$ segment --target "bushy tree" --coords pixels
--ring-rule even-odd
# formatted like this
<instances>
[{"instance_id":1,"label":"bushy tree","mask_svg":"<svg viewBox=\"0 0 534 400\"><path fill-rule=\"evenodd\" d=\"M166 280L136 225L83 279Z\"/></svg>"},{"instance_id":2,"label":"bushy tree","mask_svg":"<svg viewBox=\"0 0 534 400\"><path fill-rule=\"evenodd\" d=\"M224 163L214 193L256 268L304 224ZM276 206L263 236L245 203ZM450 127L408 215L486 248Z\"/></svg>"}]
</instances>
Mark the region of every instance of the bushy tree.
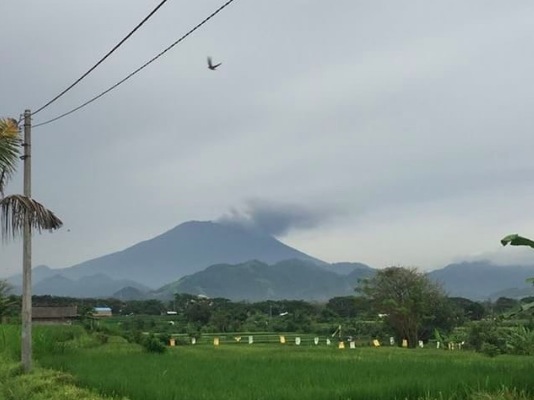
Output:
<instances>
[{"instance_id":1,"label":"bushy tree","mask_svg":"<svg viewBox=\"0 0 534 400\"><path fill-rule=\"evenodd\" d=\"M0 280L0 324L7 313L10 307L15 303L12 297L8 296L11 290L11 286L8 282L4 280Z\"/></svg>"},{"instance_id":2,"label":"bushy tree","mask_svg":"<svg viewBox=\"0 0 534 400\"><path fill-rule=\"evenodd\" d=\"M369 312L369 304L367 299L363 297L359 296L344 296L342 297L335 297L330 299L326 304L326 308L331 311L336 315L343 318L353 318L358 317Z\"/></svg>"},{"instance_id":3,"label":"bushy tree","mask_svg":"<svg viewBox=\"0 0 534 400\"><path fill-rule=\"evenodd\" d=\"M371 278L361 281L357 290L369 299L375 312L381 314L386 322L400 339L407 339L410 347L415 347L420 339L423 340L428 338L437 327L449 331L454 325L454 314L451 305L447 300L441 287L436 283L430 280L425 274L419 272L414 268L390 267L379 271Z\"/></svg>"},{"instance_id":4,"label":"bushy tree","mask_svg":"<svg viewBox=\"0 0 534 400\"><path fill-rule=\"evenodd\" d=\"M187 322L195 323L202 326L207 324L211 317L212 312L212 308L209 301L201 299L196 301L188 306L185 311L184 314Z\"/></svg>"},{"instance_id":5,"label":"bushy tree","mask_svg":"<svg viewBox=\"0 0 534 400\"><path fill-rule=\"evenodd\" d=\"M136 315L160 315L166 309L161 301L153 299L148 300L132 300L125 303L121 310L121 313L127 315L132 313Z\"/></svg>"},{"instance_id":6,"label":"bushy tree","mask_svg":"<svg viewBox=\"0 0 534 400\"><path fill-rule=\"evenodd\" d=\"M460 317L460 322L473 321L482 319L486 315L487 311L485 306L480 303L473 301L469 299L461 297L449 297L448 299L451 304L457 309Z\"/></svg>"},{"instance_id":7,"label":"bushy tree","mask_svg":"<svg viewBox=\"0 0 534 400\"><path fill-rule=\"evenodd\" d=\"M519 300L514 299L505 297L499 297L495 302L493 306L493 310L496 314L500 314L511 311L518 308L520 304Z\"/></svg>"},{"instance_id":8,"label":"bushy tree","mask_svg":"<svg viewBox=\"0 0 534 400\"><path fill-rule=\"evenodd\" d=\"M505 331L497 320L485 320L477 322L471 324L468 334L468 343L477 351L482 352L490 356L494 356L505 352L506 350Z\"/></svg>"},{"instance_id":9,"label":"bushy tree","mask_svg":"<svg viewBox=\"0 0 534 400\"><path fill-rule=\"evenodd\" d=\"M144 337L141 338L140 343L147 352L154 353L164 353L167 349L165 344L163 344L161 340L153 334L149 334L148 336Z\"/></svg>"}]
</instances>

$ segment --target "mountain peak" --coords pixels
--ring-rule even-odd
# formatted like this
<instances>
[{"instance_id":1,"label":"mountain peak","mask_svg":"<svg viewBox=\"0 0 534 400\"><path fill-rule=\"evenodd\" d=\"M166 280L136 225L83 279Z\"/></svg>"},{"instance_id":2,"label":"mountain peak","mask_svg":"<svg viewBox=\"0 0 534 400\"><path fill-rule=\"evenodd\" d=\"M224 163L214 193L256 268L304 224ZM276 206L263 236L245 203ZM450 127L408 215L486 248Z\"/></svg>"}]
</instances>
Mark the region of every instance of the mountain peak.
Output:
<instances>
[{"instance_id":1,"label":"mountain peak","mask_svg":"<svg viewBox=\"0 0 534 400\"><path fill-rule=\"evenodd\" d=\"M213 264L233 264L242 263L253 259L270 264L289 259L300 259L319 264L326 264L321 261L284 244L272 236L236 225L210 221L187 221L153 238L136 244L122 251L110 254L61 270L62 275L70 278L78 279L84 276L102 273L114 279L131 279L154 288L179 278L202 270Z\"/></svg>"}]
</instances>

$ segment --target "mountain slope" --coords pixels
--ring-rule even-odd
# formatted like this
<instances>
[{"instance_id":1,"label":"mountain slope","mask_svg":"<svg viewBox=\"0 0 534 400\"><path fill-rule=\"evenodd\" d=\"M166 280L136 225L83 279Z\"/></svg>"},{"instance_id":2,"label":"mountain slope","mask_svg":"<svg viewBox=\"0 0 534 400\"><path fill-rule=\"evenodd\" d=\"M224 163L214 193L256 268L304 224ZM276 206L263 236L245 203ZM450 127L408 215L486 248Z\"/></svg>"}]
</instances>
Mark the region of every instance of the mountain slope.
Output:
<instances>
[{"instance_id":1,"label":"mountain slope","mask_svg":"<svg viewBox=\"0 0 534 400\"><path fill-rule=\"evenodd\" d=\"M476 300L485 300L500 292L511 289L521 289L528 288L529 284L525 282L526 278L534 276L534 266L498 266L485 261L478 261L476 262L467 262L455 264L451 264L439 270L432 271L428 274L431 279L441 283L450 296L456 296L470 298Z\"/></svg>"},{"instance_id":2,"label":"mountain slope","mask_svg":"<svg viewBox=\"0 0 534 400\"><path fill-rule=\"evenodd\" d=\"M328 265L328 269L341 275L345 275L347 276L353 274L359 275L360 274L373 274L375 270L366 264L353 262L339 262Z\"/></svg>"},{"instance_id":3,"label":"mountain slope","mask_svg":"<svg viewBox=\"0 0 534 400\"><path fill-rule=\"evenodd\" d=\"M200 272L182 278L178 281L165 286L152 294L158 297L163 298L170 298L175 293L203 294L209 297L222 297L234 300L258 301L272 299L327 300L332 297L350 295L354 294L354 289L358 278L371 275L374 270L354 269L349 276L344 276L312 263L300 260L287 260L271 265L256 260L235 265L223 264L214 265Z\"/></svg>"},{"instance_id":4,"label":"mountain slope","mask_svg":"<svg viewBox=\"0 0 534 400\"><path fill-rule=\"evenodd\" d=\"M243 228L212 222L191 221L182 224L152 239L137 244L122 251L96 258L68 268L56 271L68 278L77 279L84 276L102 273L114 279L130 279L154 288L189 274L200 271L213 264L224 263L233 264L255 259L268 263L273 263L288 259L300 259L319 264L324 263L282 243L273 237Z\"/></svg>"}]
</instances>

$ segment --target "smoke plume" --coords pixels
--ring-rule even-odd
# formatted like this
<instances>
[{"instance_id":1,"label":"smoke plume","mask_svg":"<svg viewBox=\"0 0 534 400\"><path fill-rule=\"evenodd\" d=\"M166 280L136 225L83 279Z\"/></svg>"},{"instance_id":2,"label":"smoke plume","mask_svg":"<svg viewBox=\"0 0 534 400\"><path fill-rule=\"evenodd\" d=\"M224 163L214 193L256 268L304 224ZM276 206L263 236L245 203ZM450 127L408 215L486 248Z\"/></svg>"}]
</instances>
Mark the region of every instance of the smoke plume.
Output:
<instances>
[{"instance_id":1,"label":"smoke plume","mask_svg":"<svg viewBox=\"0 0 534 400\"><path fill-rule=\"evenodd\" d=\"M313 209L293 204L271 202L263 200L248 200L243 211L233 209L227 214L220 218L218 222L226 224L239 226L248 229L274 236L282 236L295 229L309 229L315 227L325 220L329 217L329 213L322 210Z\"/></svg>"}]
</instances>

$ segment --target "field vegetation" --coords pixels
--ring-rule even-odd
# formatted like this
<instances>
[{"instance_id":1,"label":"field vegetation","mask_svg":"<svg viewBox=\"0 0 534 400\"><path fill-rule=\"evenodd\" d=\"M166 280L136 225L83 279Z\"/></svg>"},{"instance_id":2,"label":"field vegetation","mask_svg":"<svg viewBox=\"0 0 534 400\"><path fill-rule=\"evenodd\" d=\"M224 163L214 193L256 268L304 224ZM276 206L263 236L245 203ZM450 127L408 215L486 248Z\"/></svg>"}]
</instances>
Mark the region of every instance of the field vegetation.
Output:
<instances>
[{"instance_id":1,"label":"field vegetation","mask_svg":"<svg viewBox=\"0 0 534 400\"><path fill-rule=\"evenodd\" d=\"M234 335L210 335L194 344L167 347L164 353L151 352L142 346L117 336L108 336L104 339L101 333L88 333L80 326L58 326L36 327L34 336L38 368L29 376L24 375L14 361L18 355L19 328L15 326L3 325L1 329L0 355L3 361L0 376L0 399L100 399L104 397L119 399L237 399L423 399L523 399L534 398L533 378L534 361L532 357L505 355L491 357L471 351L459 350L451 351L433 348L411 349L388 346L374 348L363 342L356 348L339 349L335 340L328 347L323 337L318 345L314 344L312 335L301 335L302 341L300 347L295 344L295 335L288 334L286 344L280 343L278 334L259 334L272 339L271 343L264 344L236 341ZM213 337L221 337L220 346L213 346Z\"/></svg>"},{"instance_id":2,"label":"field vegetation","mask_svg":"<svg viewBox=\"0 0 534 400\"><path fill-rule=\"evenodd\" d=\"M365 347L340 350L335 346L255 345L241 344L223 346L203 345L175 347L163 354L149 354L137 347L123 343L109 343L101 347L60 355L41 357L42 365L74 374L81 385L94 388L104 393L123 395L133 399L236 399L387 399L413 399L426 398L467 399L480 391L497 392L506 386L526 396L532 394L532 374L534 363L533 358L506 356L491 358L470 352L433 350L427 349L377 348Z\"/></svg>"},{"instance_id":3,"label":"field vegetation","mask_svg":"<svg viewBox=\"0 0 534 400\"><path fill-rule=\"evenodd\" d=\"M39 367L33 369L31 373L24 373L22 366L18 361L20 353L20 327L11 325L0 325L0 400L111 400L111 398L98 394L95 390L80 387L76 385L76 379L70 374L56 370ZM36 327L34 334L34 345L38 350L39 356L58 354L64 354L68 349L87 348L96 343L95 339L85 333L83 327L60 327ZM114 400L121 400L117 396Z\"/></svg>"},{"instance_id":4,"label":"field vegetation","mask_svg":"<svg viewBox=\"0 0 534 400\"><path fill-rule=\"evenodd\" d=\"M157 300L125 301L114 299L74 299L45 296L33 298L34 305L47 306L77 305L81 318L69 325L35 326L33 332L35 367L31 374L25 374L17 362L20 356L20 303L18 297L4 294L0 332L0 399L99 399L103 398L139 400L164 399L212 400L219 399L326 399L339 400L374 399L451 400L498 399L521 400L534 398L534 344L533 299L514 300L502 298L493 303L481 303L461 298L447 298L438 287L426 284L425 277L412 270L393 268L385 271L383 276L363 283L363 296L336 297L323 304L308 303L303 301L269 301L250 303L177 294L171 302L165 303ZM114 316L109 319L92 316L92 307L111 306Z\"/></svg>"}]
</instances>

